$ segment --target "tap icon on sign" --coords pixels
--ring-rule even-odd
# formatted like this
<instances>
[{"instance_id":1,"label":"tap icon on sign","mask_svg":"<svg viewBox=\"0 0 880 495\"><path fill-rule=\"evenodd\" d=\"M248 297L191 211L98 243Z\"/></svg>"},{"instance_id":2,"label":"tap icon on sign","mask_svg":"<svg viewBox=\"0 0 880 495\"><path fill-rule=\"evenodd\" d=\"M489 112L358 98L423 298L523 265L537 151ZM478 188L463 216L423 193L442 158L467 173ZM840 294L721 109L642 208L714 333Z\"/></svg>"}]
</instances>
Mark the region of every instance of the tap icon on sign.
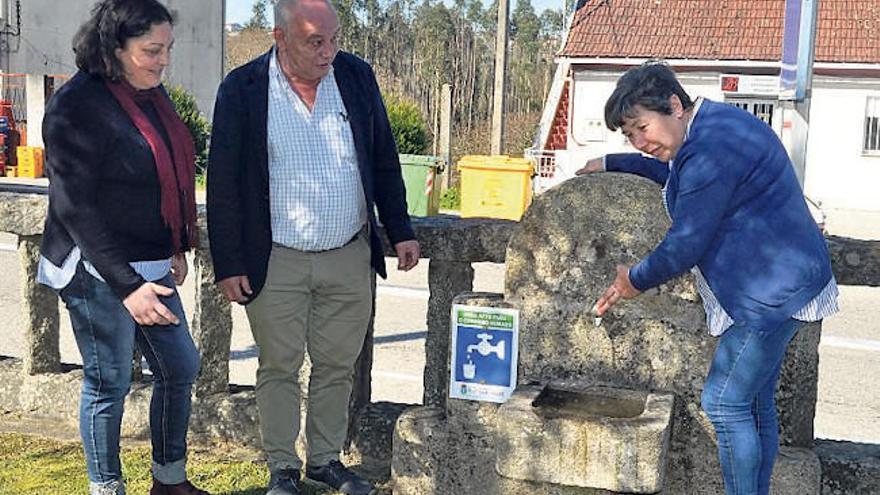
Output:
<instances>
[{"instance_id":1,"label":"tap icon on sign","mask_svg":"<svg viewBox=\"0 0 880 495\"><path fill-rule=\"evenodd\" d=\"M481 341L477 344L472 344L467 346L466 351L469 354L475 350L485 357L492 353L495 353L499 359L503 360L505 357L505 342L502 341L495 345L490 344L489 340L493 340L493 336L487 333L480 333L476 336Z\"/></svg>"}]
</instances>

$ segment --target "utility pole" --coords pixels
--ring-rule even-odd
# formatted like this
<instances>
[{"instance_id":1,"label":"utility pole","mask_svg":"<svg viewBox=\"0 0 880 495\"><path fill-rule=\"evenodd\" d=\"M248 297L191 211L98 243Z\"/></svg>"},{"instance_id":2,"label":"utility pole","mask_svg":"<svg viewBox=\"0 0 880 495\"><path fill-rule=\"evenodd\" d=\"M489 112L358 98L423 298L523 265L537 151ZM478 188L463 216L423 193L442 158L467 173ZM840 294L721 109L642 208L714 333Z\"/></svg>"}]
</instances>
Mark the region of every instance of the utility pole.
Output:
<instances>
[{"instance_id":1,"label":"utility pole","mask_svg":"<svg viewBox=\"0 0 880 495\"><path fill-rule=\"evenodd\" d=\"M498 5L495 63L495 72L493 102L492 130L491 153L495 155L503 154L504 144L504 128L505 118L504 114L506 95L507 56L508 34L508 14L510 0L499 0Z\"/></svg>"},{"instance_id":2,"label":"utility pole","mask_svg":"<svg viewBox=\"0 0 880 495\"><path fill-rule=\"evenodd\" d=\"M441 187L441 192L445 192L449 188L452 171L451 148L452 110L451 85L447 83L442 85L441 96L440 122L439 143L439 156L443 159L445 166L445 170L440 184L435 183L435 187Z\"/></svg>"},{"instance_id":3,"label":"utility pole","mask_svg":"<svg viewBox=\"0 0 880 495\"><path fill-rule=\"evenodd\" d=\"M786 6L782 64L780 78L781 98L790 101L783 105L783 121L782 140L787 149L800 185L804 187L809 124L817 17L819 0L786 0Z\"/></svg>"}]
</instances>

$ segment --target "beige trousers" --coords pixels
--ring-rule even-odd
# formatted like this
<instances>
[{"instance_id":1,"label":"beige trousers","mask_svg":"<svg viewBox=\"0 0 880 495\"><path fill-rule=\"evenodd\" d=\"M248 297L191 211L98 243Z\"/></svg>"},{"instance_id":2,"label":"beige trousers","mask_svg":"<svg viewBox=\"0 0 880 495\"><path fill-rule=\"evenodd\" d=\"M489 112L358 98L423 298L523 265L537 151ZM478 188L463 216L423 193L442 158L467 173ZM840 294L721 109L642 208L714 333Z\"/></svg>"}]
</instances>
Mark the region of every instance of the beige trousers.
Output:
<instances>
[{"instance_id":1,"label":"beige trousers","mask_svg":"<svg viewBox=\"0 0 880 495\"><path fill-rule=\"evenodd\" d=\"M263 445L270 471L291 467L300 470L303 464L294 450L300 427L301 396L298 375L307 348L312 365L308 391L305 435L309 465L320 466L338 458L346 433L354 365L362 347L372 310L370 249L366 235L363 231L354 241L338 249L316 253L305 252L273 245L269 262L266 284L256 299L245 307L259 352L256 394Z\"/></svg>"}]
</instances>

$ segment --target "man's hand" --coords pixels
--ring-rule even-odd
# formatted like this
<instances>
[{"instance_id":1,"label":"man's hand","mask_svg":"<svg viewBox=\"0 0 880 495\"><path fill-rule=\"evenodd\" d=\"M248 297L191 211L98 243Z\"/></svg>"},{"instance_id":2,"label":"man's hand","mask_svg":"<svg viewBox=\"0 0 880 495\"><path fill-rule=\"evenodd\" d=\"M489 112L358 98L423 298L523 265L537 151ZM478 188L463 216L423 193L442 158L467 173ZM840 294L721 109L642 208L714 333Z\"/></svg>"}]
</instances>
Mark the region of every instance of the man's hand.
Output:
<instances>
[{"instance_id":1,"label":"man's hand","mask_svg":"<svg viewBox=\"0 0 880 495\"><path fill-rule=\"evenodd\" d=\"M248 277L245 275L239 275L223 279L217 282L223 295L231 302L245 303L252 294L252 292Z\"/></svg>"},{"instance_id":2,"label":"man's hand","mask_svg":"<svg viewBox=\"0 0 880 495\"><path fill-rule=\"evenodd\" d=\"M184 253L178 253L173 256L171 260L171 273L177 286L183 285L188 272L188 265L186 257Z\"/></svg>"},{"instance_id":3,"label":"man's hand","mask_svg":"<svg viewBox=\"0 0 880 495\"><path fill-rule=\"evenodd\" d=\"M398 243L394 245L398 260L398 270L407 271L413 268L418 264L420 253L419 243L415 240L406 240Z\"/></svg>"},{"instance_id":4,"label":"man's hand","mask_svg":"<svg viewBox=\"0 0 880 495\"><path fill-rule=\"evenodd\" d=\"M632 285L628 275L629 267L622 265L617 265L617 272L615 280L606 290L596 303L594 307L594 310L598 316L603 316L605 312L622 299L631 299L642 293Z\"/></svg>"},{"instance_id":5,"label":"man's hand","mask_svg":"<svg viewBox=\"0 0 880 495\"><path fill-rule=\"evenodd\" d=\"M163 304L159 301L159 296L170 296L174 294L174 289L150 282L146 282L130 294L123 300L123 304L137 323L142 326L163 325L178 325L180 322L176 315Z\"/></svg>"},{"instance_id":6,"label":"man's hand","mask_svg":"<svg viewBox=\"0 0 880 495\"><path fill-rule=\"evenodd\" d=\"M575 172L575 175L584 175L592 173L604 171L604 157L599 157L588 160L585 166Z\"/></svg>"}]
</instances>

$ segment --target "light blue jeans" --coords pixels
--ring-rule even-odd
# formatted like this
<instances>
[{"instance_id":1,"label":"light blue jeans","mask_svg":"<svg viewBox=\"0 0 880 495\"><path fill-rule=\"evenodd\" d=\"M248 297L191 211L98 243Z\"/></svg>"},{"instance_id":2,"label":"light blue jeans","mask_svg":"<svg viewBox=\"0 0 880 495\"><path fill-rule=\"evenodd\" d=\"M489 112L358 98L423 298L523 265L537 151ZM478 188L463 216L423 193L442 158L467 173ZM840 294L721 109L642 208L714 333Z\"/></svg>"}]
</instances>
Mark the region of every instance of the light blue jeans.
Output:
<instances>
[{"instance_id":1,"label":"light blue jeans","mask_svg":"<svg viewBox=\"0 0 880 495\"><path fill-rule=\"evenodd\" d=\"M136 342L147 361L153 376L153 389L150 407L150 424L154 478L163 483L174 484L185 481L186 439L191 406L191 388L200 366L199 354L190 335L181 301L177 293L160 299L181 320L179 325L141 327L133 319L118 297L108 285L88 273L80 263L73 280L59 293L69 312L77 344L82 357L84 374L80 408L80 431L86 458L91 493L107 493L106 487L123 484L119 455L120 432L124 401L130 387L133 349ZM157 283L170 287L175 287L170 275Z\"/></svg>"},{"instance_id":2,"label":"light blue jeans","mask_svg":"<svg viewBox=\"0 0 880 495\"><path fill-rule=\"evenodd\" d=\"M778 419L775 402L775 393L781 367L788 344L804 323L793 318L783 322L765 326L735 324L723 333L719 341L701 397L702 407L714 425L718 439L719 456L727 495L768 495L770 480L779 444Z\"/></svg>"}]
</instances>

